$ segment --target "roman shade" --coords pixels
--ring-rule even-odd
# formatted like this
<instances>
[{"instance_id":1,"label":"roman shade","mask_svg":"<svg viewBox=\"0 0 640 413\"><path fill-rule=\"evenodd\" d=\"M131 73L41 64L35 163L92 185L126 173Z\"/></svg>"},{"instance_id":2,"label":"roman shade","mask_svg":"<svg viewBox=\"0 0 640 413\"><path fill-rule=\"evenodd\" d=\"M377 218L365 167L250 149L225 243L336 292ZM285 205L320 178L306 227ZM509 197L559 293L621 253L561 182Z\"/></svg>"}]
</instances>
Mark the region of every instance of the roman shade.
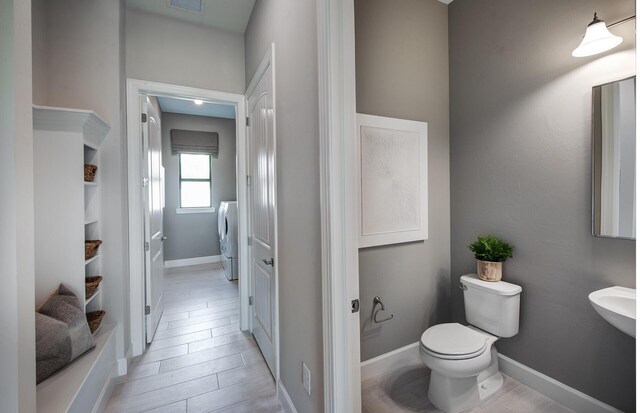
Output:
<instances>
[{"instance_id":1,"label":"roman shade","mask_svg":"<svg viewBox=\"0 0 640 413\"><path fill-rule=\"evenodd\" d=\"M173 129L170 131L171 137L171 145L172 155L181 154L199 154L210 155L218 159L219 147L218 143L219 141L217 132L209 132Z\"/></svg>"}]
</instances>

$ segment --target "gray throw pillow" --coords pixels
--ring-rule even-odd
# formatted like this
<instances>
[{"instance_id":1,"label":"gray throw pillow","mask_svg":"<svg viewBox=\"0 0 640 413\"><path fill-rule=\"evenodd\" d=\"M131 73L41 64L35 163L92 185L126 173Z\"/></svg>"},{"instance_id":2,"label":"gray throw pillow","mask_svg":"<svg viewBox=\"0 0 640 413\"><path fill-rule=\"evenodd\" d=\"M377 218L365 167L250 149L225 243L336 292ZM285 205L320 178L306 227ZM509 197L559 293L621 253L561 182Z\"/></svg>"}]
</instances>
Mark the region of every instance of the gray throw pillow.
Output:
<instances>
[{"instance_id":1,"label":"gray throw pillow","mask_svg":"<svg viewBox=\"0 0 640 413\"><path fill-rule=\"evenodd\" d=\"M36 383L42 382L52 374L69 363L71 359L71 340L68 329L66 324L42 314L36 312L35 316L36 334Z\"/></svg>"},{"instance_id":2,"label":"gray throw pillow","mask_svg":"<svg viewBox=\"0 0 640 413\"><path fill-rule=\"evenodd\" d=\"M76 295L63 285L61 284L57 293L53 295L42 305L38 312L66 324L71 342L71 361L84 353L88 350L94 347L94 340L88 325L83 307Z\"/></svg>"}]
</instances>

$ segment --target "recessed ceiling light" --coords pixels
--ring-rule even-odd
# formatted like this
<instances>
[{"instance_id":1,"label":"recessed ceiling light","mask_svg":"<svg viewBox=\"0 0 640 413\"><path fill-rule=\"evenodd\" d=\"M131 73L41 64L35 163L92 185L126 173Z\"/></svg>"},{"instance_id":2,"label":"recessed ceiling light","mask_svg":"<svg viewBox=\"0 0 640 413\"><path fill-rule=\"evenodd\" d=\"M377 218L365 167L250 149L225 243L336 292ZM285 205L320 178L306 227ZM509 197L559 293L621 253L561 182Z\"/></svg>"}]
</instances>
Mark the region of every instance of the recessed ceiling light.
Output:
<instances>
[{"instance_id":1,"label":"recessed ceiling light","mask_svg":"<svg viewBox=\"0 0 640 413\"><path fill-rule=\"evenodd\" d=\"M203 103L203 101L199 99L195 99L194 102L197 105L202 105Z\"/></svg>"}]
</instances>

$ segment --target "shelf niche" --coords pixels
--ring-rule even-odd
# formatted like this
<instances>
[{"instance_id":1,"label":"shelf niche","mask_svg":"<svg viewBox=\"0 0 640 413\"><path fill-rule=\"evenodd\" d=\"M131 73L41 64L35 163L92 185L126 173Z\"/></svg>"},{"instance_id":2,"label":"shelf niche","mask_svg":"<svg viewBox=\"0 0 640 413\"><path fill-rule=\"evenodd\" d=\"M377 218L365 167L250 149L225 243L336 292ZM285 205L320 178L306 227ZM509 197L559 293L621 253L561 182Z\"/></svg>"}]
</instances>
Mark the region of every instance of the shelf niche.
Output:
<instances>
[{"instance_id":1,"label":"shelf niche","mask_svg":"<svg viewBox=\"0 0 640 413\"><path fill-rule=\"evenodd\" d=\"M102 275L99 255L93 260L84 260L84 239L100 239L101 232L100 213L100 146L111 127L92 111L53 107L34 106L33 112L34 132L35 237L35 305L40 306L62 282L75 293L81 302L85 303L85 276ZM96 164L98 168L95 181L90 183L84 181L84 163ZM100 298L91 300L92 307L101 302Z\"/></svg>"}]
</instances>

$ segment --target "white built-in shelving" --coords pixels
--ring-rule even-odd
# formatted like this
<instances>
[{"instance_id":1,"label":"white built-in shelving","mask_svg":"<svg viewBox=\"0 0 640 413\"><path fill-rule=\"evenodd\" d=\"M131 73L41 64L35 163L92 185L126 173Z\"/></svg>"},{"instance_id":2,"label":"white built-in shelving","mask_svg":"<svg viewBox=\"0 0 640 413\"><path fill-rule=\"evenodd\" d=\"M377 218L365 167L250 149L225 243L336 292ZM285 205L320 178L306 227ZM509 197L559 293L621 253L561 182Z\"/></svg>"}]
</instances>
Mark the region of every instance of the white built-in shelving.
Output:
<instances>
[{"instance_id":1,"label":"white built-in shelving","mask_svg":"<svg viewBox=\"0 0 640 413\"><path fill-rule=\"evenodd\" d=\"M42 304L61 282L71 289L85 305L86 312L102 309L102 287L88 300L85 296L85 277L97 275L103 276L103 283L108 282L108 276L102 274L101 253L88 260L84 260L84 241L90 239L101 239L101 200L100 175L102 171L100 160L100 146L110 127L92 111L52 107L34 106L34 158L36 257L36 305ZM94 182L84 182L84 166L87 162L99 166Z\"/></svg>"},{"instance_id":2,"label":"white built-in shelving","mask_svg":"<svg viewBox=\"0 0 640 413\"><path fill-rule=\"evenodd\" d=\"M74 292L85 306L86 312L102 309L105 285L109 283L109 274L102 274L102 253L85 261L84 241L88 239L102 239L101 204L101 181L100 176L102 171L100 147L110 128L105 122L92 111L52 107L34 106L33 112L34 134L35 257L35 292L36 306L40 305L63 283ZM103 322L100 328L94 333L96 347L82 356L37 386L37 412L88 412L93 410L99 396L109 384L115 368L116 327ZM89 298L85 297L85 276L102 275L103 280L95 294ZM98 168L95 181L90 183L84 182L84 163L96 164Z\"/></svg>"}]
</instances>

